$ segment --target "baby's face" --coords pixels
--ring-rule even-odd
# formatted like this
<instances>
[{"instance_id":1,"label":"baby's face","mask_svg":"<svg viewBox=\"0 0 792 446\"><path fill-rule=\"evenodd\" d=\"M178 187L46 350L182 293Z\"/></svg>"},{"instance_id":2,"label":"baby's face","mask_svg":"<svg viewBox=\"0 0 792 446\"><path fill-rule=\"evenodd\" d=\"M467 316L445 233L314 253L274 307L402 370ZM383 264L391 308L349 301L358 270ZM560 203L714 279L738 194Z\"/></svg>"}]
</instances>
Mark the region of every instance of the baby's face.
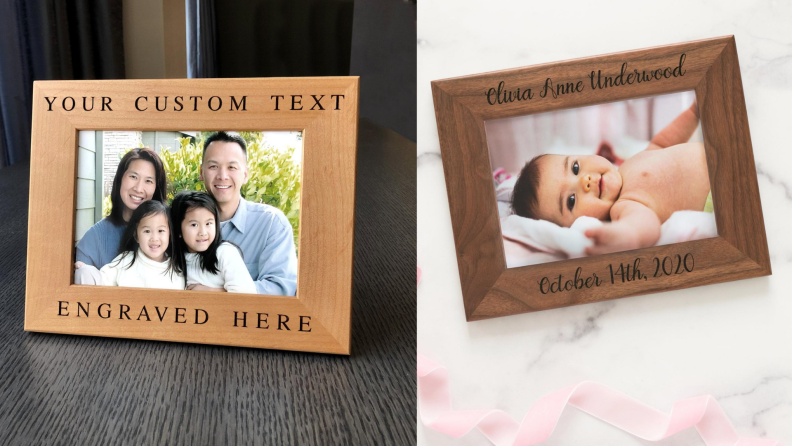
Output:
<instances>
[{"instance_id":1,"label":"baby's face","mask_svg":"<svg viewBox=\"0 0 792 446\"><path fill-rule=\"evenodd\" d=\"M619 197L622 185L622 177L616 168L605 158L595 155L575 156L549 155L538 159L539 166L538 211L539 217L565 227L570 227L579 216L587 216L607 221L610 217L610 209Z\"/></svg>"}]
</instances>

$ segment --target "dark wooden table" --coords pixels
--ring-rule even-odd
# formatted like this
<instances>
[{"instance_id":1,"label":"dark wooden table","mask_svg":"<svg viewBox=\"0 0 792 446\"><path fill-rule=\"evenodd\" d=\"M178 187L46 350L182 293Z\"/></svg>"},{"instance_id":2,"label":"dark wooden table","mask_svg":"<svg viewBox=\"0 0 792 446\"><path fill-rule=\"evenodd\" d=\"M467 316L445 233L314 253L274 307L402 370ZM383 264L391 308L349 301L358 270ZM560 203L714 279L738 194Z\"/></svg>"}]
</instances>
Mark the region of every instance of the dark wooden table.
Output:
<instances>
[{"instance_id":1,"label":"dark wooden table","mask_svg":"<svg viewBox=\"0 0 792 446\"><path fill-rule=\"evenodd\" d=\"M352 334L352 356L340 356L92 337L29 333L23 331L27 237L29 163L21 163L0 170L0 444L5 445L178 445L291 445L414 445L416 434L416 306L415 302L416 198L416 144L388 130L363 120L360 127L356 205Z\"/></svg>"}]
</instances>

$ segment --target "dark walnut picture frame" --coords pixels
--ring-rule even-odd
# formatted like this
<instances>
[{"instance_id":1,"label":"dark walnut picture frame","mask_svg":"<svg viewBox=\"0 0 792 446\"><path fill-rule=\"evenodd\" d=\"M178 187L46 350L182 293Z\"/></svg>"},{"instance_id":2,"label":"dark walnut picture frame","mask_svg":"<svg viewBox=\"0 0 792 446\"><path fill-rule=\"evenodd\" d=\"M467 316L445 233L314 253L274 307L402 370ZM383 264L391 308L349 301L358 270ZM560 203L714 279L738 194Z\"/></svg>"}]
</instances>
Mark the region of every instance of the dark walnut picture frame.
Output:
<instances>
[{"instance_id":1,"label":"dark walnut picture frame","mask_svg":"<svg viewBox=\"0 0 792 446\"><path fill-rule=\"evenodd\" d=\"M735 41L733 35L703 40L435 81L431 82L466 318L471 321L762 276L772 274ZM714 238L507 269L493 182L484 121L614 102L690 90L694 90L699 109L718 235ZM554 293L541 283L555 283ZM587 281L594 273L601 279ZM614 280L611 271L618 271ZM636 276L636 266L642 273Z\"/></svg>"},{"instance_id":2,"label":"dark walnut picture frame","mask_svg":"<svg viewBox=\"0 0 792 446\"><path fill-rule=\"evenodd\" d=\"M76 81L38 81L34 83L25 321L25 331L142 339L342 354L350 354L350 343L356 155L358 130L359 77ZM279 296L118 287L75 285L73 279L77 157L79 130L119 130L152 131L173 129L247 131L302 131L302 155L297 296ZM136 319L144 306L150 318ZM164 108L164 96L172 99ZM157 316L167 308L167 317ZM131 318L123 318L124 309Z\"/></svg>"}]
</instances>

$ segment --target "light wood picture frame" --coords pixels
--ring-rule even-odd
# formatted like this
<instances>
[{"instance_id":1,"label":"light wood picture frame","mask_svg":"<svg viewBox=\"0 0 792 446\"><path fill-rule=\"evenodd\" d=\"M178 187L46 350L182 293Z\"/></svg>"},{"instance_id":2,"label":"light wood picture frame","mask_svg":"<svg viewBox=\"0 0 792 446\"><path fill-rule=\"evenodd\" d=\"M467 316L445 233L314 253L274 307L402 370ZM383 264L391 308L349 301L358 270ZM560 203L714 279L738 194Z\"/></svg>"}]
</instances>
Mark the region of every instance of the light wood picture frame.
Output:
<instances>
[{"instance_id":1,"label":"light wood picture frame","mask_svg":"<svg viewBox=\"0 0 792 446\"><path fill-rule=\"evenodd\" d=\"M25 322L25 331L224 345L350 355L350 343L356 153L357 149L359 77L303 78L67 81L38 81L34 83ZM79 130L123 130L150 131L175 129L249 131L302 131L303 150L300 207L298 281L296 297L77 285L73 281L77 151ZM123 305L134 316L145 306L150 315L170 308L163 321L156 315L149 321L122 318L119 314ZM157 97L181 97L182 109L170 105L162 111L153 106ZM192 323L193 309L202 309L209 319L201 324ZM108 318L98 316L96 308L104 303L110 312ZM96 104L86 112L82 97L94 98ZM76 303L91 304L88 312L81 311Z\"/></svg>"},{"instance_id":2,"label":"light wood picture frame","mask_svg":"<svg viewBox=\"0 0 792 446\"><path fill-rule=\"evenodd\" d=\"M466 318L471 321L761 276L772 274L735 42L733 35L710 39L434 81L432 88ZM486 131L484 121L569 109L690 90L694 90L699 109L718 237L507 269L493 181ZM626 62L627 74L636 69L657 77L647 82L626 82L626 77L604 88L592 88L588 74L600 73L613 80L621 73ZM643 280L610 280L609 267L634 265L637 260L649 277ZM669 258L674 262L687 257L690 271L655 274L655 266ZM576 271L581 271L583 279L596 273L603 280L602 285L575 287ZM546 278L560 283L561 292L542 292L541 283ZM557 94L540 97L540 90L550 78ZM683 66L684 74L676 77L672 69ZM573 280L571 288L564 290L568 280Z\"/></svg>"}]
</instances>

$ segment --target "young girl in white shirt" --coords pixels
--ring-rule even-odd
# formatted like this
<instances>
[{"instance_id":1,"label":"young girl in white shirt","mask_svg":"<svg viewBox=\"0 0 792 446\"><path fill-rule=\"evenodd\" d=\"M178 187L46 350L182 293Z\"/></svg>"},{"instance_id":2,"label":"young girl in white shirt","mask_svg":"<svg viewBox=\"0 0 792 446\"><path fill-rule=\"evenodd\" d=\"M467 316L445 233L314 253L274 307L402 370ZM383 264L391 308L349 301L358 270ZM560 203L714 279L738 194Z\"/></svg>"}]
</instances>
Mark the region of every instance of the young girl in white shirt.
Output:
<instances>
[{"instance_id":1,"label":"young girl in white shirt","mask_svg":"<svg viewBox=\"0 0 792 446\"><path fill-rule=\"evenodd\" d=\"M161 202L154 200L142 202L133 213L121 240L121 253L112 261L97 272L95 267L77 262L76 267L93 277L93 283L99 285L183 290L185 285L184 276L177 271L173 261L171 236L173 232L167 209Z\"/></svg>"},{"instance_id":2,"label":"young girl in white shirt","mask_svg":"<svg viewBox=\"0 0 792 446\"><path fill-rule=\"evenodd\" d=\"M222 241L221 232L218 228L219 222L219 207L214 198L205 192L183 191L174 196L171 206L171 216L174 228L174 245L173 256L176 269L185 273L187 290L208 291L222 291L255 294L256 288L244 262L241 251L235 244Z\"/></svg>"}]
</instances>

